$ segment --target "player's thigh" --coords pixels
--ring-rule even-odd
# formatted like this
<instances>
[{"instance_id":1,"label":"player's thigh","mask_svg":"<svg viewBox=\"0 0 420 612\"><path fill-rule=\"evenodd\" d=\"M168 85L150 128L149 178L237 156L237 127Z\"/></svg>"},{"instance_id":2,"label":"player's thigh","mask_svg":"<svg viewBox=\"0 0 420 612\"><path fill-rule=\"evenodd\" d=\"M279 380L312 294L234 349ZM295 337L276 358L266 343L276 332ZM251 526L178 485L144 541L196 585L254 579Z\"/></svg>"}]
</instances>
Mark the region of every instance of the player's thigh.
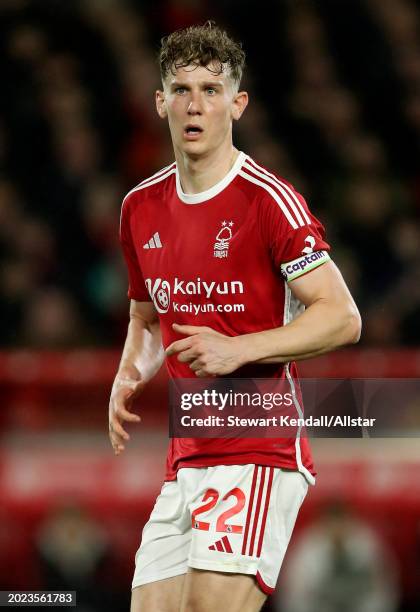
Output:
<instances>
[{"instance_id":1,"label":"player's thigh","mask_svg":"<svg viewBox=\"0 0 420 612\"><path fill-rule=\"evenodd\" d=\"M150 584L160 583L165 579L173 578L186 574L188 565L187 561L191 542L191 518L188 505L188 501L197 485L195 480L202 477L200 470L180 470L178 479L164 484L153 509L150 517L143 529L141 544L136 554L135 562L135 569L132 584L132 589Z\"/></svg>"},{"instance_id":2,"label":"player's thigh","mask_svg":"<svg viewBox=\"0 0 420 612\"><path fill-rule=\"evenodd\" d=\"M131 607L131 612L179 612L181 603L185 574L178 576L165 579L150 583L137 587L132 590Z\"/></svg>"},{"instance_id":3,"label":"player's thigh","mask_svg":"<svg viewBox=\"0 0 420 612\"><path fill-rule=\"evenodd\" d=\"M189 568L184 584L180 612L217 612L222 609L231 612L259 612L267 597L258 586L254 576L249 575L218 572Z\"/></svg>"}]
</instances>

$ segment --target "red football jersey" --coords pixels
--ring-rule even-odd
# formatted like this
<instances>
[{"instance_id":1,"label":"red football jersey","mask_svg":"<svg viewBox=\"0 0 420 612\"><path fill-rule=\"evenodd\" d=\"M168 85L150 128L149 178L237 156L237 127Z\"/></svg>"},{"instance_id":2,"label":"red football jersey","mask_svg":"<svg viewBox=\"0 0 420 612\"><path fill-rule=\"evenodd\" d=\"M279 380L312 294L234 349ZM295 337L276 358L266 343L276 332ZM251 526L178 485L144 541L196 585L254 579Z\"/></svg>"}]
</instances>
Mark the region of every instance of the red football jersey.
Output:
<instances>
[{"instance_id":1,"label":"red football jersey","mask_svg":"<svg viewBox=\"0 0 420 612\"><path fill-rule=\"evenodd\" d=\"M172 323L207 326L228 336L240 335L274 328L287 324L299 311L300 305L293 297L287 283L327 261L329 246L324 239L324 227L310 212L304 199L288 182L271 173L241 152L229 173L218 183L206 191L198 194L183 193L175 163L145 180L127 194L122 205L120 236L129 276L128 296L135 301L153 301L159 315L164 348L181 337L172 330ZM166 480L174 480L178 468L252 463L300 470L312 483L314 473L311 455L307 439L173 438L169 443ZM233 378L286 378L290 381L297 376L295 363L285 364L250 364L229 375ZM175 355L167 359L168 376L175 378L194 378L188 364L180 363Z\"/></svg>"}]
</instances>

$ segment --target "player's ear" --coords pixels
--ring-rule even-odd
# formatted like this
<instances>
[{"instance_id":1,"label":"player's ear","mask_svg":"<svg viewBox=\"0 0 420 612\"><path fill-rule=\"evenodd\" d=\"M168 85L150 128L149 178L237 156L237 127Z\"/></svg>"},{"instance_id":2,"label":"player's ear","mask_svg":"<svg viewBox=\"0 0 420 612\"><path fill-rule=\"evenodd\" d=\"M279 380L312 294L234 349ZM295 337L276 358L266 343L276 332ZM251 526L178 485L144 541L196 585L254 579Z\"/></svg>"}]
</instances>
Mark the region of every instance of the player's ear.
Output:
<instances>
[{"instance_id":1,"label":"player's ear","mask_svg":"<svg viewBox=\"0 0 420 612\"><path fill-rule=\"evenodd\" d=\"M157 90L155 94L156 107L157 111L158 114L160 118L165 119L167 116L166 104L164 94L164 92L160 90Z\"/></svg>"},{"instance_id":2,"label":"player's ear","mask_svg":"<svg viewBox=\"0 0 420 612\"><path fill-rule=\"evenodd\" d=\"M239 120L244 111L248 103L248 93L244 91L239 91L235 96L232 103L232 118L235 120Z\"/></svg>"}]
</instances>

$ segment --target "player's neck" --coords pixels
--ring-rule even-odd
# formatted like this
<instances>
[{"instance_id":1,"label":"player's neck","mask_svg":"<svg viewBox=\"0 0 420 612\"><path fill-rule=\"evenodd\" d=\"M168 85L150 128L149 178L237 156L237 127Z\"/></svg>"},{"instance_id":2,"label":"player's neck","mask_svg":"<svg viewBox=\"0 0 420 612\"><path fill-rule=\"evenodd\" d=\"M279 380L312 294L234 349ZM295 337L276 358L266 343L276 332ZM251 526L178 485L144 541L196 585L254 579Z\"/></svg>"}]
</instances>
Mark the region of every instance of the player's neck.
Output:
<instances>
[{"instance_id":1,"label":"player's neck","mask_svg":"<svg viewBox=\"0 0 420 612\"><path fill-rule=\"evenodd\" d=\"M183 193L192 194L200 193L209 189L215 185L225 177L231 169L239 155L239 151L231 144L229 148L221 148L203 157L193 158L181 153L176 154L177 165Z\"/></svg>"}]
</instances>

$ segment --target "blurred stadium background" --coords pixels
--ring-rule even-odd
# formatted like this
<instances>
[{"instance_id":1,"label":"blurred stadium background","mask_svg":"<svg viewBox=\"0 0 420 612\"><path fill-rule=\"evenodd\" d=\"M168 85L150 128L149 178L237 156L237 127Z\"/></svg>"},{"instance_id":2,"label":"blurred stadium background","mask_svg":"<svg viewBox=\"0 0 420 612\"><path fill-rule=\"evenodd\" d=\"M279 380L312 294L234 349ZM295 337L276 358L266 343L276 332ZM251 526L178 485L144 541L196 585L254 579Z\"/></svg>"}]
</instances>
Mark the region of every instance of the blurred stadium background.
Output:
<instances>
[{"instance_id":1,"label":"blurred stadium background","mask_svg":"<svg viewBox=\"0 0 420 612\"><path fill-rule=\"evenodd\" d=\"M167 440L166 377L162 370L140 401L142 419L125 454L115 459L107 440L107 401L127 325L126 275L119 248L117 230L121 198L131 187L173 159L166 126L154 112L153 92L159 85L155 56L162 34L212 17L243 42L249 58L245 84L252 101L236 130L236 145L295 184L325 224L334 255L362 312L364 328L360 346L302 364L301 372L307 376L346 377L420 377L420 6L409 0L287 0L202 2L198 0L1 0L0 5L0 294L0 383L2 403L0 415L0 589L77 589L80 611L127 610L135 549L162 481ZM420 609L418 590L420 563L420 460L418 438L390 439L317 439L313 444L319 477L302 510L276 595L265 609L282 612L404 612Z\"/></svg>"}]
</instances>

